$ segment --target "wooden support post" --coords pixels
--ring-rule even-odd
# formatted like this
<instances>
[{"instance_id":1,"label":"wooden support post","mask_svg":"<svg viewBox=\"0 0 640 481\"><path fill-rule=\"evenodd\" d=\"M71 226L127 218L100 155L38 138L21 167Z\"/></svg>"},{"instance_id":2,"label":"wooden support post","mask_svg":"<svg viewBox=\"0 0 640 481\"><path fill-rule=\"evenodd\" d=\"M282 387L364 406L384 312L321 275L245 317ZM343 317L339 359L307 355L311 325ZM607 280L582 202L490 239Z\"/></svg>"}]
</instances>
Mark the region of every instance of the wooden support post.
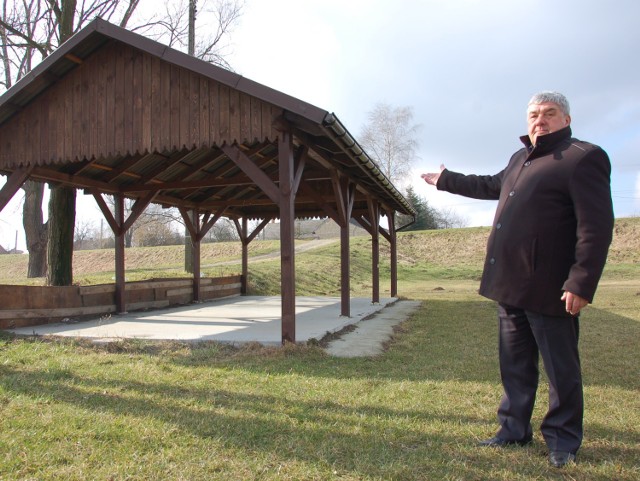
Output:
<instances>
[{"instance_id":1,"label":"wooden support post","mask_svg":"<svg viewBox=\"0 0 640 481\"><path fill-rule=\"evenodd\" d=\"M351 184L348 178L340 176L339 172L332 172L332 179L333 188L336 199L337 213L338 217L337 222L340 226L340 235L341 245L340 249L341 261L341 316L350 317L350 234L349 230L355 196L355 186Z\"/></svg>"},{"instance_id":2,"label":"wooden support post","mask_svg":"<svg viewBox=\"0 0 640 481\"><path fill-rule=\"evenodd\" d=\"M241 288L241 294L246 294L248 290L248 245L264 228L272 219L271 217L266 218L255 228L251 234L248 233L248 219L243 217L241 225L235 217L233 220L242 244L242 265Z\"/></svg>"},{"instance_id":3,"label":"wooden support post","mask_svg":"<svg viewBox=\"0 0 640 481\"><path fill-rule=\"evenodd\" d=\"M380 292L379 259L380 255L379 248L379 226L380 222L379 205L373 198L368 198L368 205L371 227L372 249L371 257L372 259L372 303L380 303Z\"/></svg>"},{"instance_id":4,"label":"wooden support post","mask_svg":"<svg viewBox=\"0 0 640 481\"><path fill-rule=\"evenodd\" d=\"M391 297L397 297L398 293L398 273L397 266L398 262L397 251L397 235L395 227L395 218L393 210L387 211L390 252L390 274L391 280L390 293Z\"/></svg>"},{"instance_id":5,"label":"wooden support post","mask_svg":"<svg viewBox=\"0 0 640 481\"><path fill-rule=\"evenodd\" d=\"M241 228L242 232L240 236L242 245L242 266L241 289L241 295L247 295L248 273L248 242L249 244L248 235L248 220L245 216L242 219L242 224Z\"/></svg>"},{"instance_id":6,"label":"wooden support post","mask_svg":"<svg viewBox=\"0 0 640 481\"><path fill-rule=\"evenodd\" d=\"M197 208L190 212L184 208L178 207L185 224L185 226L191 238L192 246L192 263L194 279L193 286L193 299L196 303L201 300L201 244L204 237L222 215L227 207L220 208L210 219L211 213L207 212L203 218L200 217L200 212Z\"/></svg>"},{"instance_id":7,"label":"wooden support post","mask_svg":"<svg viewBox=\"0 0 640 481\"><path fill-rule=\"evenodd\" d=\"M288 129L280 132L278 143L279 173L279 200L280 222L281 263L282 335L282 343L289 342L295 342L295 262L294 237L294 222L295 218L294 205L295 200L294 183L294 161L292 135Z\"/></svg>"},{"instance_id":8,"label":"wooden support post","mask_svg":"<svg viewBox=\"0 0 640 481\"><path fill-rule=\"evenodd\" d=\"M380 285L379 262L379 236L376 232L372 238L372 303L376 304L380 302Z\"/></svg>"},{"instance_id":9,"label":"wooden support post","mask_svg":"<svg viewBox=\"0 0 640 481\"><path fill-rule=\"evenodd\" d=\"M114 195L115 211L114 221L117 228L114 232L115 238L115 297L116 311L119 313L126 313L125 286L125 236L126 230L123 228L124 224L124 195Z\"/></svg>"},{"instance_id":10,"label":"wooden support post","mask_svg":"<svg viewBox=\"0 0 640 481\"><path fill-rule=\"evenodd\" d=\"M98 205L114 234L115 240L115 275L116 279L115 290L115 297L116 311L120 313L126 312L125 288L125 235L127 231L144 211L157 195L157 191L149 193L135 202L128 219L125 222L124 201L124 196L121 194L114 194L114 213L112 214L100 192L96 190L91 191Z\"/></svg>"},{"instance_id":11,"label":"wooden support post","mask_svg":"<svg viewBox=\"0 0 640 481\"><path fill-rule=\"evenodd\" d=\"M193 302L200 302L201 298L201 250L202 226L200 216L200 214L196 208L192 212L192 217L196 235L191 237L192 247L193 284Z\"/></svg>"},{"instance_id":12,"label":"wooden support post","mask_svg":"<svg viewBox=\"0 0 640 481\"><path fill-rule=\"evenodd\" d=\"M341 294L341 316L350 317L350 241L349 222L340 226L340 250Z\"/></svg>"}]
</instances>

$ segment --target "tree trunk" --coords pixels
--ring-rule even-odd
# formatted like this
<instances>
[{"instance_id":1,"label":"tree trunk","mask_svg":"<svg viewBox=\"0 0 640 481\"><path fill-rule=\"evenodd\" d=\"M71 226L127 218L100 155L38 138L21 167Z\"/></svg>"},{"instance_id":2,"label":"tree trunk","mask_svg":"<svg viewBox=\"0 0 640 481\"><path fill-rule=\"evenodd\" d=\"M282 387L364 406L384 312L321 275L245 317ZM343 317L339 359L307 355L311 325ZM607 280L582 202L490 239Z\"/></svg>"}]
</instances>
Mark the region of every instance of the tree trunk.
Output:
<instances>
[{"instance_id":1,"label":"tree trunk","mask_svg":"<svg viewBox=\"0 0 640 481\"><path fill-rule=\"evenodd\" d=\"M39 182L27 181L23 187L25 194L25 199L23 207L23 226L25 231L26 243L27 249L29 253L27 278L45 277L47 273L47 224L43 222L42 203L44 191L44 184Z\"/></svg>"},{"instance_id":2,"label":"tree trunk","mask_svg":"<svg viewBox=\"0 0 640 481\"><path fill-rule=\"evenodd\" d=\"M193 242L187 228L185 230L185 234L184 251L185 255L184 260L184 268L185 272L189 273L193 273L194 266L193 265Z\"/></svg>"},{"instance_id":3,"label":"tree trunk","mask_svg":"<svg viewBox=\"0 0 640 481\"><path fill-rule=\"evenodd\" d=\"M47 278L47 284L53 286L67 286L72 285L73 278L72 273L73 241L75 218L76 189L67 187L56 186L51 188L51 195L49 203L48 256L49 262Z\"/></svg>"},{"instance_id":4,"label":"tree trunk","mask_svg":"<svg viewBox=\"0 0 640 481\"><path fill-rule=\"evenodd\" d=\"M51 188L51 195L49 203L48 253L48 261L47 284L53 286L67 286L72 284L72 272L73 238L75 223L75 210L76 192L74 188L55 186ZM77 0L49 1L58 22L58 31L61 44L72 36Z\"/></svg>"},{"instance_id":5,"label":"tree trunk","mask_svg":"<svg viewBox=\"0 0 640 481\"><path fill-rule=\"evenodd\" d=\"M130 228L124 233L124 244L125 248L131 248L133 244L132 245L133 236L135 232L134 229Z\"/></svg>"}]
</instances>

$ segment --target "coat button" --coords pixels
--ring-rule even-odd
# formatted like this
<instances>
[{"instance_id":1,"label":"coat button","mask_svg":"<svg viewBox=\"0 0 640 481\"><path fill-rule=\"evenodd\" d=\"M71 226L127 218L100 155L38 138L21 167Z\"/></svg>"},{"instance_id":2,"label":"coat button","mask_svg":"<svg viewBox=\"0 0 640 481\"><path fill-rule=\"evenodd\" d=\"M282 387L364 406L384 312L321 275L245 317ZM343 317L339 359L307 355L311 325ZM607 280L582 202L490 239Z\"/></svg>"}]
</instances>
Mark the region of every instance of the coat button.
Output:
<instances>
[{"instance_id":1,"label":"coat button","mask_svg":"<svg viewBox=\"0 0 640 481\"><path fill-rule=\"evenodd\" d=\"M509 196L511 197L515 196L515 191L511 191L510 193L509 191Z\"/></svg>"},{"instance_id":2,"label":"coat button","mask_svg":"<svg viewBox=\"0 0 640 481\"><path fill-rule=\"evenodd\" d=\"M494 265L496 261L495 258L491 258L489 261L490 264L493 265Z\"/></svg>"},{"instance_id":3,"label":"coat button","mask_svg":"<svg viewBox=\"0 0 640 481\"><path fill-rule=\"evenodd\" d=\"M496 229L501 229L502 226L501 223L497 223L496 225Z\"/></svg>"},{"instance_id":4,"label":"coat button","mask_svg":"<svg viewBox=\"0 0 640 481\"><path fill-rule=\"evenodd\" d=\"M524 164L525 167L527 167L531 165L531 161L526 161Z\"/></svg>"}]
</instances>

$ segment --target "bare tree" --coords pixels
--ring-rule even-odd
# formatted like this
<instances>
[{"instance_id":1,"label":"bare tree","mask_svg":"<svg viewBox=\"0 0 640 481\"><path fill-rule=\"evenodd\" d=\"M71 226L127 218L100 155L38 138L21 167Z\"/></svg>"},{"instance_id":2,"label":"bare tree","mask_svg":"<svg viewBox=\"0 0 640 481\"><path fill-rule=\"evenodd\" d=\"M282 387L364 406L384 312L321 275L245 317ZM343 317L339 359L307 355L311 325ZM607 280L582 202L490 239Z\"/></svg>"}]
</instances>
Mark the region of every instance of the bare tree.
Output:
<instances>
[{"instance_id":1,"label":"bare tree","mask_svg":"<svg viewBox=\"0 0 640 481\"><path fill-rule=\"evenodd\" d=\"M2 87L8 89L18 80L30 71L35 56L46 57L47 51L42 46L50 43L51 37L35 28L42 17L42 6L40 2L34 0L22 2L23 16L14 3L3 0L2 7L2 19L0 19L0 34L3 75L1 81ZM25 232L26 244L29 255L27 274L28 278L42 277L46 276L47 260L47 247L48 225L43 220L42 204L44 195L44 184L28 180L23 186L25 194L23 209L23 225ZM24 19L33 19L25 22Z\"/></svg>"},{"instance_id":2,"label":"bare tree","mask_svg":"<svg viewBox=\"0 0 640 481\"><path fill-rule=\"evenodd\" d=\"M165 231L165 226L178 222L180 218L176 218L175 209L166 209L157 204L151 203L137 219L127 231L124 236L125 247L130 249L134 244L134 238L138 236L137 231L142 230L147 230L155 228ZM135 201L131 199L124 198L124 215L125 219L131 215ZM113 196L105 196L105 201L112 214L115 212L115 202Z\"/></svg>"},{"instance_id":3,"label":"bare tree","mask_svg":"<svg viewBox=\"0 0 640 481\"><path fill-rule=\"evenodd\" d=\"M86 249L89 242L93 240L95 236L96 229L93 222L88 220L82 220L75 223L74 238L74 249L77 250Z\"/></svg>"},{"instance_id":4,"label":"bare tree","mask_svg":"<svg viewBox=\"0 0 640 481\"><path fill-rule=\"evenodd\" d=\"M175 9L170 11L168 3L165 27L169 45L184 49L186 37L186 46L188 54L217 65L230 69L230 64L226 61L224 52L226 45L222 42L230 33L231 29L240 17L244 3L239 0L220 0L208 1L188 0L187 5L181 0L178 4L174 4ZM186 272L194 273L193 257L193 242L189 231L185 225L184 236L184 268ZM206 36L197 35L196 19L202 7L203 18L213 19L206 26L217 25L215 32L208 28ZM191 213L191 221L194 222L193 213Z\"/></svg>"},{"instance_id":5,"label":"bare tree","mask_svg":"<svg viewBox=\"0 0 640 481\"><path fill-rule=\"evenodd\" d=\"M136 230L135 239L135 244L140 247L174 245L180 244L183 240L181 235L171 225L171 224L158 222L147 223Z\"/></svg>"},{"instance_id":6,"label":"bare tree","mask_svg":"<svg viewBox=\"0 0 640 481\"><path fill-rule=\"evenodd\" d=\"M439 226L444 229L453 228L460 228L465 227L469 225L468 219L464 216L460 214L453 209L449 207L450 208L444 208L437 211L437 217Z\"/></svg>"},{"instance_id":7,"label":"bare tree","mask_svg":"<svg viewBox=\"0 0 640 481\"><path fill-rule=\"evenodd\" d=\"M210 242L224 242L235 241L239 240L239 235L237 230L235 226L232 221L226 218L221 218L210 230L207 235L207 240Z\"/></svg>"},{"instance_id":8,"label":"bare tree","mask_svg":"<svg viewBox=\"0 0 640 481\"><path fill-rule=\"evenodd\" d=\"M4 88L10 88L14 81L18 80L31 70L32 64L45 58L58 46L95 17L111 20L118 17L120 26L126 26L138 5L140 0L23 0L19 2L3 0L0 24L1 49L3 74L2 79ZM47 280L50 285L70 285L72 281L72 259L75 216L75 189L55 185L51 190L48 225L43 222L42 207L43 185L35 182L27 182L24 187L26 195L23 210L23 223L30 255L28 276L40 276L47 272Z\"/></svg>"},{"instance_id":9,"label":"bare tree","mask_svg":"<svg viewBox=\"0 0 640 481\"><path fill-rule=\"evenodd\" d=\"M46 57L58 46L94 18L99 17L125 28L131 20L141 0L29 0L15 1L3 0L0 22L0 67L2 71L0 82L7 89L23 76L30 71L32 64L37 63ZM23 220L29 253L29 276L41 276L46 272L49 285L68 285L72 283L72 260L76 189L56 185L51 189L48 226L42 219L43 184L27 182L24 187L26 193L23 214ZM217 23L207 22L208 36L204 36L194 48L195 56L228 67L223 55L226 45L222 42L240 15L244 2L240 0L189 0L195 5L201 3L203 13L216 17ZM150 20L132 29L139 30L165 27L158 36L161 41L169 37L169 44L177 48L185 44L185 14L187 9L181 0L175 8L176 2L167 2L167 18L159 20Z\"/></svg>"},{"instance_id":10,"label":"bare tree","mask_svg":"<svg viewBox=\"0 0 640 481\"><path fill-rule=\"evenodd\" d=\"M360 136L360 143L369 156L378 163L379 167L391 182L401 184L405 182L413 163L418 158L416 150L419 144L417 137L420 126L413 123L413 111L411 107L398 107L394 108L384 103L380 103L368 114L368 122L364 127Z\"/></svg>"},{"instance_id":11,"label":"bare tree","mask_svg":"<svg viewBox=\"0 0 640 481\"><path fill-rule=\"evenodd\" d=\"M176 49L186 51L191 55L211 63L230 69L232 68L227 60L229 43L227 41L241 16L244 8L244 0L177 0L165 2L165 14L161 20L149 22L154 28L147 30L155 39ZM196 22L197 18L204 21L200 23Z\"/></svg>"}]
</instances>

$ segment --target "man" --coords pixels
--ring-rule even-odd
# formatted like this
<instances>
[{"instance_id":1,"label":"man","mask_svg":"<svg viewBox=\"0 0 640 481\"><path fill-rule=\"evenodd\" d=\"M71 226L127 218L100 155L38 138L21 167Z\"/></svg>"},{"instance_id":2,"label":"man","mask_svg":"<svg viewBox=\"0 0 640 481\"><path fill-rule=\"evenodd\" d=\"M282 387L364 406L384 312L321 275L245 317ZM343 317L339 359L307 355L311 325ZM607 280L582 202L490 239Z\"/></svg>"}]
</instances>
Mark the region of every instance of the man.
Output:
<instances>
[{"instance_id":1,"label":"man","mask_svg":"<svg viewBox=\"0 0 640 481\"><path fill-rule=\"evenodd\" d=\"M528 136L520 137L525 146L512 156L506 168L495 175L480 176L455 173L440 165L441 172L423 174L422 179L442 190L478 199L498 199L498 204L488 244L479 294L498 302L499 334L499 359L504 394L498 409L500 428L494 437L481 442L481 446L498 447L529 444L532 440L531 418L538 384L538 356L541 355L549 381L549 408L540 428L549 451L549 463L558 468L575 461L583 436L583 390L578 347L579 313L592 300L603 269L611 240L614 221L610 188L610 163L606 152L597 146L571 137L569 104L564 96L556 92L543 92L532 96L527 109Z\"/></svg>"}]
</instances>

